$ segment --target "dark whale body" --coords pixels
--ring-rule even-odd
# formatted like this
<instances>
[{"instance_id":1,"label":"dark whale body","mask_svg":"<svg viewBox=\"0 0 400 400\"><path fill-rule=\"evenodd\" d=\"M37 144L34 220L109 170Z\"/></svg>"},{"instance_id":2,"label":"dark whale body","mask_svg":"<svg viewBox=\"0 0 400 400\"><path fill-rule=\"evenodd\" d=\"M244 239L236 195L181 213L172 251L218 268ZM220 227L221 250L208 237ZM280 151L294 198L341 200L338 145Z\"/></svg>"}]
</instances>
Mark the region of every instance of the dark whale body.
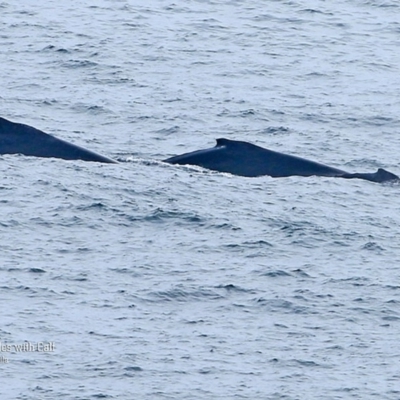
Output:
<instances>
[{"instance_id":1,"label":"dark whale body","mask_svg":"<svg viewBox=\"0 0 400 400\"><path fill-rule=\"evenodd\" d=\"M77 160L92 161L106 163L115 163L117 162L106 157L67 142L45 133L35 128L22 124L12 122L0 117L0 154L21 154L29 156L44 157L51 157L69 160Z\"/></svg>"},{"instance_id":2,"label":"dark whale body","mask_svg":"<svg viewBox=\"0 0 400 400\"><path fill-rule=\"evenodd\" d=\"M163 160L167 163L185 165L195 165L212 170L229 173L240 176L253 177L268 175L272 177L305 176L316 176L339 177L348 179L357 178L379 183L388 181L399 180L399 177L381 168L376 173L350 173L312 161L266 149L246 142L223 139L217 139L217 145L213 148L191 152ZM83 148L64 141L30 126L12 122L0 117L0 154L21 154L29 156L61 158L67 160L80 160L107 163L117 163L116 161Z\"/></svg>"},{"instance_id":3,"label":"dark whale body","mask_svg":"<svg viewBox=\"0 0 400 400\"><path fill-rule=\"evenodd\" d=\"M256 177L266 175L273 177L304 176L315 176L338 177L349 179L356 178L363 179L374 182L385 182L399 179L399 177L383 169L379 169L374 173L351 173L298 157L269 150L252 144L247 142L224 139L217 139L217 145L213 148L191 152L164 160L166 162L171 164L188 165L195 165L212 170L230 173L236 175L247 177Z\"/></svg>"}]
</instances>

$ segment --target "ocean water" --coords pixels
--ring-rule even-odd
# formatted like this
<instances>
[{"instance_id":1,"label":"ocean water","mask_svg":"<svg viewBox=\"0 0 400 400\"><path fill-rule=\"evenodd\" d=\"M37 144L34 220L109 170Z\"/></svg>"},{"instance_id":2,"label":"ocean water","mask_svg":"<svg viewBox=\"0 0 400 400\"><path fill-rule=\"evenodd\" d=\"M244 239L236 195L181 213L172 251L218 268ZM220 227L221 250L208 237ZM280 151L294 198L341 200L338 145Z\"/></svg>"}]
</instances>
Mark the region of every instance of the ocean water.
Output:
<instances>
[{"instance_id":1,"label":"ocean water","mask_svg":"<svg viewBox=\"0 0 400 400\"><path fill-rule=\"evenodd\" d=\"M116 0L59 2L54 0L0 1L0 116L21 122L121 161L117 166L10 155L0 156L1 177L0 190L0 359L2 399L258 399L273 400L400 399L400 186L320 177L244 178L188 167L167 165L159 161L173 155L213 146L217 137L246 141L358 173L383 167L399 175L400 121L400 5L394 0L235 1L191 0L185 2Z\"/></svg>"}]
</instances>

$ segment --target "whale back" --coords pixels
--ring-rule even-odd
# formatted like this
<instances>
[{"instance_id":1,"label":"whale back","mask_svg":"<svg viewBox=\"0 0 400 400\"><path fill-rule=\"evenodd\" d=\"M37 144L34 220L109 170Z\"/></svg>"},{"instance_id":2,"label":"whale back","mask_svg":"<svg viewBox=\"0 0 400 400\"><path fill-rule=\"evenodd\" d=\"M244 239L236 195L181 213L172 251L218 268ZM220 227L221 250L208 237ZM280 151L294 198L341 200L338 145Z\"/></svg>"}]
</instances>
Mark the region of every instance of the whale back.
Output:
<instances>
[{"instance_id":1,"label":"whale back","mask_svg":"<svg viewBox=\"0 0 400 400\"><path fill-rule=\"evenodd\" d=\"M252 177L267 175L274 177L286 177L295 175L302 176L310 176L314 175L325 176L339 176L347 172L295 156L284 154L260 147L247 142L230 140L231 139L219 138L214 148L197 151L170 158L164 161L172 164L189 165L197 165L209 169L241 176Z\"/></svg>"},{"instance_id":2,"label":"whale back","mask_svg":"<svg viewBox=\"0 0 400 400\"><path fill-rule=\"evenodd\" d=\"M51 157L69 160L76 160L93 161L105 163L116 163L116 161L91 151L67 142L27 125L12 122L0 117L0 154L23 154L28 156L45 157Z\"/></svg>"}]
</instances>

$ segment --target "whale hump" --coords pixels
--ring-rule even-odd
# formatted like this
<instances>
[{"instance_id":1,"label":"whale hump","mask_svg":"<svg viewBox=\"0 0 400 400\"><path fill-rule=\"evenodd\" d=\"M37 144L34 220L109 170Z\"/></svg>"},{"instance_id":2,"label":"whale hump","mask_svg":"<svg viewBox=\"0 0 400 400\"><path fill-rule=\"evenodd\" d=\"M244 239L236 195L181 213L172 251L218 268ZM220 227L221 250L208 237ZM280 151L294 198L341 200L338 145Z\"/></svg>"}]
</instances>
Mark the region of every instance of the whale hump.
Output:
<instances>
[{"instance_id":1,"label":"whale hump","mask_svg":"<svg viewBox=\"0 0 400 400\"><path fill-rule=\"evenodd\" d=\"M69 143L30 126L10 121L0 117L0 154L21 154L29 156L52 158L59 158L69 160L77 160L92 161L104 163L117 163L116 161L76 145Z\"/></svg>"}]
</instances>

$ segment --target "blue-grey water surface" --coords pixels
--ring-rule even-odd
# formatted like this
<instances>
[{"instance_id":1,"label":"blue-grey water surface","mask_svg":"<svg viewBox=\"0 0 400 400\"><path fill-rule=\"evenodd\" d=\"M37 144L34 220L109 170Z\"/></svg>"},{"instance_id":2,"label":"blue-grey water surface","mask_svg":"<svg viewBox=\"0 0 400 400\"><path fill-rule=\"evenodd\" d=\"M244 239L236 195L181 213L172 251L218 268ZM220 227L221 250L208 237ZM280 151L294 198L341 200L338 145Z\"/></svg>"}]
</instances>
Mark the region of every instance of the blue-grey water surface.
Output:
<instances>
[{"instance_id":1,"label":"blue-grey water surface","mask_svg":"<svg viewBox=\"0 0 400 400\"><path fill-rule=\"evenodd\" d=\"M373 172L380 166L400 175L400 4L394 0L287 1L148 0L55 1L0 1L0 116L29 125L121 161L117 166L10 155L1 156L0 283L0 362L2 399L260 399L273 400L400 399L400 244L399 185L318 177L244 178L192 168L167 165L157 161L176 154L214 146L216 137L244 140L279 151L294 154L354 172ZM39 347L53 342L53 350Z\"/></svg>"}]
</instances>

